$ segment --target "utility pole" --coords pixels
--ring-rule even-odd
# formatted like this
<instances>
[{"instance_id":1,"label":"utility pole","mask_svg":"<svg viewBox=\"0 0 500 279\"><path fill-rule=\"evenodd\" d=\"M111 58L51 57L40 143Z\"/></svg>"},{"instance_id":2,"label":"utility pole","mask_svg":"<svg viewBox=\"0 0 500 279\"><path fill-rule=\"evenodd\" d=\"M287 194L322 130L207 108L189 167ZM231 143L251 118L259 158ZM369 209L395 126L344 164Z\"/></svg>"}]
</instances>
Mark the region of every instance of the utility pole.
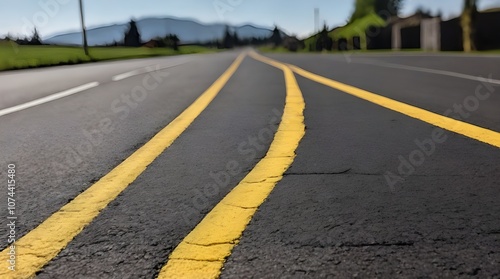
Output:
<instances>
[{"instance_id":1,"label":"utility pole","mask_svg":"<svg viewBox=\"0 0 500 279\"><path fill-rule=\"evenodd\" d=\"M85 25L84 18L83 5L82 0L79 0L80 12L81 21L83 38L83 45L84 51L86 56L89 56L88 45L87 41L87 37Z\"/></svg>"}]
</instances>

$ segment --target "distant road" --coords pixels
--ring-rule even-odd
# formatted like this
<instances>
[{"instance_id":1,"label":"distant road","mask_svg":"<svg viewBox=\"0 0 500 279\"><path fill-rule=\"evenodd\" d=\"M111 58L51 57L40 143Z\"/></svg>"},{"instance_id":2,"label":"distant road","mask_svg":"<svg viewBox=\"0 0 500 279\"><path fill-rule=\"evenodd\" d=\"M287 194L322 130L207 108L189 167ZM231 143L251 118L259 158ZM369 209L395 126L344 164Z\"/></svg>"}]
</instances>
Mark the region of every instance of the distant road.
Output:
<instances>
[{"instance_id":1,"label":"distant road","mask_svg":"<svg viewBox=\"0 0 500 279\"><path fill-rule=\"evenodd\" d=\"M250 50L24 70L0 73L0 177L3 184L0 197L4 202L0 211L2 243L0 278L98 278L215 278L342 278L346 277L377 278L470 278L495 278L500 276L500 72L500 57L427 54L257 54ZM15 164L15 195L9 194L7 170ZM15 232L15 262L10 263L8 236ZM15 198L14 210L8 211L8 197ZM7 269L14 263L17 271ZM15 228L7 226L15 219Z\"/></svg>"}]
</instances>

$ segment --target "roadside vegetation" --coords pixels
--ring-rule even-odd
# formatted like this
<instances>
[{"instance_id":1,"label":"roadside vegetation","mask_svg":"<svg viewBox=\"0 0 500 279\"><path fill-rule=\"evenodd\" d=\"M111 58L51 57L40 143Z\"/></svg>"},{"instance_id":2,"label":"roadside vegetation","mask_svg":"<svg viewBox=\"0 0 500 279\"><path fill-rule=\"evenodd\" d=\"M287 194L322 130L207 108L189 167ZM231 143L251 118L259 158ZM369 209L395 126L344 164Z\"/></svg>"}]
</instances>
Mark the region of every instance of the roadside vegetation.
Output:
<instances>
[{"instance_id":1,"label":"roadside vegetation","mask_svg":"<svg viewBox=\"0 0 500 279\"><path fill-rule=\"evenodd\" d=\"M386 21L373 11L359 18L353 19L352 22L344 26L336 28L330 31L327 31L328 37L332 38L333 40L337 41L342 38L352 41L352 38L356 36L360 37L362 46L366 45L366 30L371 27L382 27L386 26ZM321 33L319 33L305 40L305 44L306 48L310 51L315 51L318 46L318 40L321 36ZM325 31L327 27L325 25L324 29Z\"/></svg>"},{"instance_id":2,"label":"roadside vegetation","mask_svg":"<svg viewBox=\"0 0 500 279\"><path fill-rule=\"evenodd\" d=\"M86 56L82 48L78 47L49 46L43 45L18 45L13 42L4 42L0 44L0 70L7 70L62 65L67 65L91 62L110 60L129 59L186 54L199 53L215 51L216 50L200 46L180 46L178 50L167 48L153 48L141 47L137 48L131 47L93 47L89 48L90 57Z\"/></svg>"},{"instance_id":3,"label":"roadside vegetation","mask_svg":"<svg viewBox=\"0 0 500 279\"><path fill-rule=\"evenodd\" d=\"M369 28L374 28L385 27L387 23L385 22L392 16L396 16L402 6L403 0L356 0L354 4L354 10L347 24L343 26L331 29L330 29L325 25L322 31L308 38L304 41L306 49L309 51L320 51L324 50L329 51L333 50L333 44L328 43L331 40L338 42L341 40L352 42L354 37L358 37L359 39L360 49L366 49L367 44L366 33Z\"/></svg>"},{"instance_id":4,"label":"roadside vegetation","mask_svg":"<svg viewBox=\"0 0 500 279\"><path fill-rule=\"evenodd\" d=\"M206 46L194 45L179 45L179 40L177 36L173 34L169 34L164 37L158 37L145 43L142 42L141 37L138 31L135 21L131 20L129 28L124 35L124 40L121 42L115 42L110 45L94 47L88 48L88 56L81 47L44 45L35 27L33 34L29 37L15 39L8 36L4 39L0 39L0 71L5 70L9 70L64 65L68 65L92 62L111 60L117 60L152 57L211 52L217 51Z\"/></svg>"},{"instance_id":5,"label":"roadside vegetation","mask_svg":"<svg viewBox=\"0 0 500 279\"><path fill-rule=\"evenodd\" d=\"M445 22L448 34L454 34L449 37L446 45L441 47L441 51L456 52L460 51L491 54L498 53L500 42L495 34L499 27L497 25L488 31L488 21L491 17L483 16L482 25L478 25L478 17L490 13L500 12L500 8L485 10L480 13L477 9L478 0L456 0L463 3L463 13L458 19L458 26L453 19L445 21L441 19L441 13L434 14L420 7L413 16L401 19L398 15L404 0L355 0L353 13L345 25L333 28L326 25L315 34L302 41L302 49L294 50L301 52L322 52L341 51L364 52L387 52L393 50L391 39L392 28L396 23L407 28L406 38L406 46L399 46L399 51L417 51L426 52L420 48L420 34L416 43L417 37L408 29L417 26L415 22L422 19L438 18L442 27ZM267 52L285 52L287 47L277 47L273 48L262 48L261 50ZM458 38L458 32L463 32ZM427 51L436 51L434 48Z\"/></svg>"}]
</instances>

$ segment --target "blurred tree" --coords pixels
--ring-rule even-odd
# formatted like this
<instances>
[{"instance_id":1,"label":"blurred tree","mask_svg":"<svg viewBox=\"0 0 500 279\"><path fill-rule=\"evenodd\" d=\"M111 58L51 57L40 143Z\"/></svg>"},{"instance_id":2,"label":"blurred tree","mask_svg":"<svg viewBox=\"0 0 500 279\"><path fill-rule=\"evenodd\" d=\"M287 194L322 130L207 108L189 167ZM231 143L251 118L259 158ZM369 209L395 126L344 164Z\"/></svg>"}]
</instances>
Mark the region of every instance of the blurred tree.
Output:
<instances>
[{"instance_id":1,"label":"blurred tree","mask_svg":"<svg viewBox=\"0 0 500 279\"><path fill-rule=\"evenodd\" d=\"M239 38L238 34L237 33L235 29L233 36L233 40L234 46L238 46L241 45L242 42L241 41Z\"/></svg>"},{"instance_id":2,"label":"blurred tree","mask_svg":"<svg viewBox=\"0 0 500 279\"><path fill-rule=\"evenodd\" d=\"M376 13L383 16L388 15L393 16L397 16L402 7L403 4L403 0L375 0L375 4L374 9Z\"/></svg>"},{"instance_id":3,"label":"blurred tree","mask_svg":"<svg viewBox=\"0 0 500 279\"><path fill-rule=\"evenodd\" d=\"M33 33L33 34L31 38L29 40L29 44L32 45L42 45L40 37L37 29L35 27Z\"/></svg>"},{"instance_id":4,"label":"blurred tree","mask_svg":"<svg viewBox=\"0 0 500 279\"><path fill-rule=\"evenodd\" d=\"M364 17L370 14L375 13L382 17L386 20L391 16L397 16L402 7L404 0L356 0L355 4L354 11L350 19L351 23L356 20Z\"/></svg>"},{"instance_id":5,"label":"blurred tree","mask_svg":"<svg viewBox=\"0 0 500 279\"><path fill-rule=\"evenodd\" d=\"M229 26L226 26L226 28L224 36L222 46L223 44L223 48L229 49L234 47L234 38L230 31L230 30Z\"/></svg>"},{"instance_id":6,"label":"blurred tree","mask_svg":"<svg viewBox=\"0 0 500 279\"><path fill-rule=\"evenodd\" d=\"M14 37L9 33L8 32L4 39L8 41L14 41L17 39Z\"/></svg>"},{"instance_id":7,"label":"blurred tree","mask_svg":"<svg viewBox=\"0 0 500 279\"><path fill-rule=\"evenodd\" d=\"M283 41L283 46L288 50L292 52L296 52L300 49L303 49L305 46L303 42L296 37L297 36L291 35L293 36L287 36Z\"/></svg>"},{"instance_id":8,"label":"blurred tree","mask_svg":"<svg viewBox=\"0 0 500 279\"><path fill-rule=\"evenodd\" d=\"M136 22L132 19L129 24L129 28L125 35L124 41L124 45L126 46L133 47L138 47L142 45L140 33L139 33Z\"/></svg>"},{"instance_id":9,"label":"blurred tree","mask_svg":"<svg viewBox=\"0 0 500 279\"><path fill-rule=\"evenodd\" d=\"M179 49L179 44L180 40L177 35L173 34L171 36L170 34L171 45L172 43L172 48L176 51L180 50Z\"/></svg>"},{"instance_id":10,"label":"blurred tree","mask_svg":"<svg viewBox=\"0 0 500 279\"><path fill-rule=\"evenodd\" d=\"M322 31L319 34L319 36L316 42L316 51L320 51L324 50L331 51L333 47L333 39L330 37L329 36L328 28L326 24L325 24Z\"/></svg>"},{"instance_id":11,"label":"blurred tree","mask_svg":"<svg viewBox=\"0 0 500 279\"><path fill-rule=\"evenodd\" d=\"M464 0L464 9L475 8L477 8L477 2L479 1L475 0Z\"/></svg>"},{"instance_id":12,"label":"blurred tree","mask_svg":"<svg viewBox=\"0 0 500 279\"><path fill-rule=\"evenodd\" d=\"M353 14L351 16L350 21L351 23L358 19L360 19L371 13L375 12L374 11L375 0L356 0Z\"/></svg>"},{"instance_id":13,"label":"blurred tree","mask_svg":"<svg viewBox=\"0 0 500 279\"><path fill-rule=\"evenodd\" d=\"M269 40L275 46L273 47L277 47L282 45L283 39L281 33L282 33L280 29L276 26L274 27L273 33Z\"/></svg>"},{"instance_id":14,"label":"blurred tree","mask_svg":"<svg viewBox=\"0 0 500 279\"><path fill-rule=\"evenodd\" d=\"M475 22L477 15L477 0L464 0L464 7L463 12L461 18L461 22L463 33L463 48L465 52L469 52L476 49L475 38Z\"/></svg>"},{"instance_id":15,"label":"blurred tree","mask_svg":"<svg viewBox=\"0 0 500 279\"><path fill-rule=\"evenodd\" d=\"M252 38L249 43L249 44L254 45L263 45L267 43L267 38L262 38L252 37Z\"/></svg>"},{"instance_id":16,"label":"blurred tree","mask_svg":"<svg viewBox=\"0 0 500 279\"><path fill-rule=\"evenodd\" d=\"M177 51L178 49L179 51L179 46L180 40L177 35L173 34L169 34L163 37L157 37L153 39L155 46L153 47L164 47L171 48ZM195 44L201 44L199 42Z\"/></svg>"}]
</instances>

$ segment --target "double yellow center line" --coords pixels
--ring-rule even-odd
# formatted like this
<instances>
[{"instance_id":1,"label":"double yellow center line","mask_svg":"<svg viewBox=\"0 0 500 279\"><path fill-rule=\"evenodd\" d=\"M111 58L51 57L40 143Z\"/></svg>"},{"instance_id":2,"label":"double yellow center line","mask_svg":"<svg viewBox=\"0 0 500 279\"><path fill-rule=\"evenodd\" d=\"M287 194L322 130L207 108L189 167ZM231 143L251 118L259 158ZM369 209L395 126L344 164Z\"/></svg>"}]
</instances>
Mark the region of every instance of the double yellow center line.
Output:
<instances>
[{"instance_id":1,"label":"double yellow center line","mask_svg":"<svg viewBox=\"0 0 500 279\"><path fill-rule=\"evenodd\" d=\"M225 260L231 253L232 249L238 242L243 232L260 205L264 202L294 160L296 150L305 133L304 114L305 104L298 84L291 69L285 65L260 56L255 53L249 53L253 58L283 70L285 78L287 95L282 120L266 155L230 193L218 204L206 216L184 239L170 255L168 263L162 269L158 278L215 278L219 276Z\"/></svg>"},{"instance_id":2,"label":"double yellow center line","mask_svg":"<svg viewBox=\"0 0 500 279\"><path fill-rule=\"evenodd\" d=\"M293 72L309 79L378 105L442 128L500 148L500 133L440 115L314 74L294 66L280 63L251 52L250 57L282 70L285 78L287 95L282 120L266 155L252 170L184 239L171 254L167 263L161 270L158 278L215 278L219 276L225 260L239 240L243 232L258 208L265 200L293 162L296 150L305 133L304 114L305 103ZM214 99L240 66L246 54L241 54L218 80L209 88L189 107L147 143L100 180L16 242L17 250L20 260L16 271L12 272L6 268L0 270L0 278L31 278L63 249L112 201L124 190L163 152L183 133ZM0 260L8 259L9 247L1 252Z\"/></svg>"}]
</instances>

